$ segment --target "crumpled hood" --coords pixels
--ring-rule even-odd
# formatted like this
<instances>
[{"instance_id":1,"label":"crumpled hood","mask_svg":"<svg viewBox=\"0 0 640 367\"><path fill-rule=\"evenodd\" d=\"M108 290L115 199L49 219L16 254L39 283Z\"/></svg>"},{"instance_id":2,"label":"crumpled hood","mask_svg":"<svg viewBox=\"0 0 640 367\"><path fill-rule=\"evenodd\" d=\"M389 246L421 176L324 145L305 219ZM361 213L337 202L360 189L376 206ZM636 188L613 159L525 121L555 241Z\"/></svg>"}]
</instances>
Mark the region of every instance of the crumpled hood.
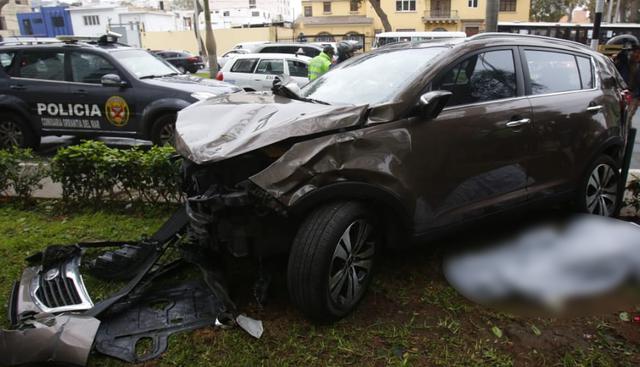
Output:
<instances>
[{"instance_id":1,"label":"crumpled hood","mask_svg":"<svg viewBox=\"0 0 640 367\"><path fill-rule=\"evenodd\" d=\"M242 93L225 95L197 103L179 111L176 126L176 148L181 155L198 164L209 163L227 159L293 137L304 136L354 126L361 121L369 105L355 106L338 106L317 104L293 100L266 92L260 93Z\"/></svg>"},{"instance_id":2,"label":"crumpled hood","mask_svg":"<svg viewBox=\"0 0 640 367\"><path fill-rule=\"evenodd\" d=\"M240 88L231 84L215 80L186 75L178 75L174 76L151 79L144 79L143 82L161 87L165 87L179 89L186 92L206 92L213 93L217 95L236 92L240 91Z\"/></svg>"}]
</instances>

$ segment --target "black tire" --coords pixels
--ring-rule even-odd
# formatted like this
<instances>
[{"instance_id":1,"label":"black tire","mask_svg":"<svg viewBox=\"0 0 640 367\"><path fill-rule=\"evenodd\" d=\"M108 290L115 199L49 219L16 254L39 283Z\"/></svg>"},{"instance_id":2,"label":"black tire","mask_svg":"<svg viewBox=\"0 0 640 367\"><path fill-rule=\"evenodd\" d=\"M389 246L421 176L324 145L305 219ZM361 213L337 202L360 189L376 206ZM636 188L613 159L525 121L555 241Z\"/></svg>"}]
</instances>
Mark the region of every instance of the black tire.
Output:
<instances>
[{"instance_id":1,"label":"black tire","mask_svg":"<svg viewBox=\"0 0 640 367\"><path fill-rule=\"evenodd\" d=\"M167 113L162 115L156 119L152 126L151 134L150 138L153 144L160 146L162 146L167 144L175 146L175 125L177 114L175 113Z\"/></svg>"},{"instance_id":2,"label":"black tire","mask_svg":"<svg viewBox=\"0 0 640 367\"><path fill-rule=\"evenodd\" d=\"M308 318L318 321L325 322L338 320L354 310L362 299L371 281L375 255L381 246L375 220L362 204L357 202L337 202L316 209L302 223L293 242L289 258L287 279L289 294L294 305ZM348 254L342 239L347 232L358 233L368 228L361 223L366 223L370 229L361 245L352 247L352 256L343 261L340 253ZM336 286L331 288L333 274ZM354 292L349 292L349 284ZM364 267L365 262L369 268Z\"/></svg>"},{"instance_id":3,"label":"black tire","mask_svg":"<svg viewBox=\"0 0 640 367\"><path fill-rule=\"evenodd\" d=\"M577 191L576 204L576 208L579 212L609 217L617 215L619 209L622 201L620 177L620 169L618 164L612 157L605 155L601 155L590 165L580 182L580 186Z\"/></svg>"},{"instance_id":4,"label":"black tire","mask_svg":"<svg viewBox=\"0 0 640 367\"><path fill-rule=\"evenodd\" d=\"M39 149L41 140L40 136L34 133L31 128L24 119L15 113L8 112L0 113L0 149L9 149L13 147L28 148L35 150Z\"/></svg>"}]
</instances>

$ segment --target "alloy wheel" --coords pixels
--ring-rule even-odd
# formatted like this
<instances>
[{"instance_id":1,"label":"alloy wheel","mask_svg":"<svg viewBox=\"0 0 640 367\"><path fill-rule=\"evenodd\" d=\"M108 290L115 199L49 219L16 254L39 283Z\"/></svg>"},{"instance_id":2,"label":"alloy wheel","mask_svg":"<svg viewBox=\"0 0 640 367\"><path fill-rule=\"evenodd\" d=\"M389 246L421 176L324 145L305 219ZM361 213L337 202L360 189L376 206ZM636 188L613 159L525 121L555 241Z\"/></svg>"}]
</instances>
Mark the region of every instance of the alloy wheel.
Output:
<instances>
[{"instance_id":1,"label":"alloy wheel","mask_svg":"<svg viewBox=\"0 0 640 367\"><path fill-rule=\"evenodd\" d=\"M614 168L606 164L600 164L595 167L590 176L587 183L586 194L586 208L589 213L604 216L609 216L613 215L617 204L618 188L618 184Z\"/></svg>"},{"instance_id":2,"label":"alloy wheel","mask_svg":"<svg viewBox=\"0 0 640 367\"><path fill-rule=\"evenodd\" d=\"M24 135L21 129L18 124L13 121L9 120L0 121L0 149L8 149L15 146L22 146L24 142Z\"/></svg>"},{"instance_id":3,"label":"alloy wheel","mask_svg":"<svg viewBox=\"0 0 640 367\"><path fill-rule=\"evenodd\" d=\"M161 128L160 133L160 141L163 146L168 144L169 145L174 146L175 144L175 134L176 130L175 127L175 123L167 123Z\"/></svg>"},{"instance_id":4,"label":"alloy wheel","mask_svg":"<svg viewBox=\"0 0 640 367\"><path fill-rule=\"evenodd\" d=\"M366 288L366 281L370 275L373 265L373 259L375 252L375 241L373 237L373 227L369 222L363 219L359 219L349 225L340 238L333 255L331 262L329 277L329 291L331 300L336 304L345 307L350 307L358 302Z\"/></svg>"}]
</instances>

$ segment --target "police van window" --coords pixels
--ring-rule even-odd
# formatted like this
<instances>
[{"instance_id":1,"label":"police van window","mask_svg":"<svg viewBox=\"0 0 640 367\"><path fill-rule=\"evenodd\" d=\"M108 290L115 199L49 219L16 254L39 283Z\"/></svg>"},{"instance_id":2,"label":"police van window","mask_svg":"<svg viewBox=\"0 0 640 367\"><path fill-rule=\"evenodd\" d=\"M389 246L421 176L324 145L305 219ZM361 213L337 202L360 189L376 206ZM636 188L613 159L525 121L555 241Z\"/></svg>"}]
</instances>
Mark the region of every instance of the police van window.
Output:
<instances>
[{"instance_id":1,"label":"police van window","mask_svg":"<svg viewBox=\"0 0 640 367\"><path fill-rule=\"evenodd\" d=\"M290 76L297 77L308 77L308 72L307 65L302 62L294 60L287 60L289 71Z\"/></svg>"},{"instance_id":2,"label":"police van window","mask_svg":"<svg viewBox=\"0 0 640 367\"><path fill-rule=\"evenodd\" d=\"M14 62L15 58L15 53L13 52L1 52L0 55L0 63L5 72L8 72L11 68Z\"/></svg>"},{"instance_id":3,"label":"police van window","mask_svg":"<svg viewBox=\"0 0 640 367\"><path fill-rule=\"evenodd\" d=\"M52 51L23 51L20 60L19 66L16 71L16 75L11 75L18 77L36 79L62 81L65 79L64 72L64 53Z\"/></svg>"},{"instance_id":4,"label":"police van window","mask_svg":"<svg viewBox=\"0 0 640 367\"><path fill-rule=\"evenodd\" d=\"M273 59L265 59L261 60L255 72L257 74L279 75L284 73L284 69L283 60Z\"/></svg>"},{"instance_id":5,"label":"police van window","mask_svg":"<svg viewBox=\"0 0 640 367\"><path fill-rule=\"evenodd\" d=\"M74 82L78 82L96 84L100 84L103 76L107 74L118 74L118 71L104 58L98 55L87 53L73 52L71 55L71 61L72 79Z\"/></svg>"},{"instance_id":6,"label":"police van window","mask_svg":"<svg viewBox=\"0 0 640 367\"><path fill-rule=\"evenodd\" d=\"M580 75L582 85L582 89L590 89L594 88L594 85L592 65L589 58L583 57L577 57L578 64Z\"/></svg>"},{"instance_id":7,"label":"police van window","mask_svg":"<svg viewBox=\"0 0 640 367\"><path fill-rule=\"evenodd\" d=\"M529 71L531 87L531 94L535 95L576 90L581 89L581 81L576 62L576 58L572 55L563 53L544 51L525 50L525 54Z\"/></svg>"},{"instance_id":8,"label":"police van window","mask_svg":"<svg viewBox=\"0 0 640 367\"><path fill-rule=\"evenodd\" d=\"M256 59L237 59L231 69L231 72L242 73L252 73L258 60Z\"/></svg>"},{"instance_id":9,"label":"police van window","mask_svg":"<svg viewBox=\"0 0 640 367\"><path fill-rule=\"evenodd\" d=\"M451 90L452 94L446 106L452 106L482 102L515 97L517 92L515 68L512 50L501 50L486 52L472 56L454 67L433 83L432 90Z\"/></svg>"}]
</instances>

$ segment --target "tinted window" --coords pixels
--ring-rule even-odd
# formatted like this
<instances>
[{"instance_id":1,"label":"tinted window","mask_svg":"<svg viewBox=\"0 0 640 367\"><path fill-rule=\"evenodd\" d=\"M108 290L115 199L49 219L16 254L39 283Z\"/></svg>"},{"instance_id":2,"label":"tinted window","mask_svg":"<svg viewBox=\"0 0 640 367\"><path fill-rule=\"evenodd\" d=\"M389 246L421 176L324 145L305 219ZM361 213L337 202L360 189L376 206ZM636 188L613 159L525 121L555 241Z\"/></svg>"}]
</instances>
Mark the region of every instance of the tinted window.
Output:
<instances>
[{"instance_id":1,"label":"tinted window","mask_svg":"<svg viewBox=\"0 0 640 367\"><path fill-rule=\"evenodd\" d=\"M517 95L515 68L512 50L502 50L500 51L492 51L475 55L468 58L448 71L433 84L433 90L448 90L453 93L447 105L451 106L482 102L514 97Z\"/></svg>"},{"instance_id":2,"label":"tinted window","mask_svg":"<svg viewBox=\"0 0 640 367\"><path fill-rule=\"evenodd\" d=\"M318 55L321 51L317 49L310 47L303 47L304 55L310 57L314 57Z\"/></svg>"},{"instance_id":3,"label":"tinted window","mask_svg":"<svg viewBox=\"0 0 640 367\"><path fill-rule=\"evenodd\" d=\"M20 65L17 71L19 76L25 78L48 80L64 80L64 53L52 51L24 51L20 59Z\"/></svg>"},{"instance_id":4,"label":"tinted window","mask_svg":"<svg viewBox=\"0 0 640 367\"><path fill-rule=\"evenodd\" d=\"M252 73L254 69L257 62L257 59L237 59L231 68L231 72L244 73Z\"/></svg>"},{"instance_id":5,"label":"tinted window","mask_svg":"<svg viewBox=\"0 0 640 367\"><path fill-rule=\"evenodd\" d=\"M11 68L14 62L15 58L15 53L13 52L1 52L0 55L0 63L5 72L8 72Z\"/></svg>"},{"instance_id":6,"label":"tinted window","mask_svg":"<svg viewBox=\"0 0 640 367\"><path fill-rule=\"evenodd\" d=\"M95 84L100 84L102 76L109 74L118 74L118 72L112 64L102 57L94 54L74 52L71 55L72 80L76 82L90 83Z\"/></svg>"},{"instance_id":7,"label":"tinted window","mask_svg":"<svg viewBox=\"0 0 640 367\"><path fill-rule=\"evenodd\" d=\"M305 63L299 61L293 60L287 60L289 71L290 76L299 77L308 77L308 73L307 66Z\"/></svg>"},{"instance_id":8,"label":"tinted window","mask_svg":"<svg viewBox=\"0 0 640 367\"><path fill-rule=\"evenodd\" d=\"M578 65L583 89L590 89L594 87L594 82L592 65L589 58L583 57L577 57Z\"/></svg>"},{"instance_id":9,"label":"tinted window","mask_svg":"<svg viewBox=\"0 0 640 367\"><path fill-rule=\"evenodd\" d=\"M279 59L265 59L261 60L255 72L257 74L264 74L275 75L284 73L284 69L283 60Z\"/></svg>"},{"instance_id":10,"label":"tinted window","mask_svg":"<svg viewBox=\"0 0 640 367\"><path fill-rule=\"evenodd\" d=\"M581 83L574 55L554 52L526 50L525 52L531 83L531 92L533 95L568 91L581 89Z\"/></svg>"}]
</instances>

